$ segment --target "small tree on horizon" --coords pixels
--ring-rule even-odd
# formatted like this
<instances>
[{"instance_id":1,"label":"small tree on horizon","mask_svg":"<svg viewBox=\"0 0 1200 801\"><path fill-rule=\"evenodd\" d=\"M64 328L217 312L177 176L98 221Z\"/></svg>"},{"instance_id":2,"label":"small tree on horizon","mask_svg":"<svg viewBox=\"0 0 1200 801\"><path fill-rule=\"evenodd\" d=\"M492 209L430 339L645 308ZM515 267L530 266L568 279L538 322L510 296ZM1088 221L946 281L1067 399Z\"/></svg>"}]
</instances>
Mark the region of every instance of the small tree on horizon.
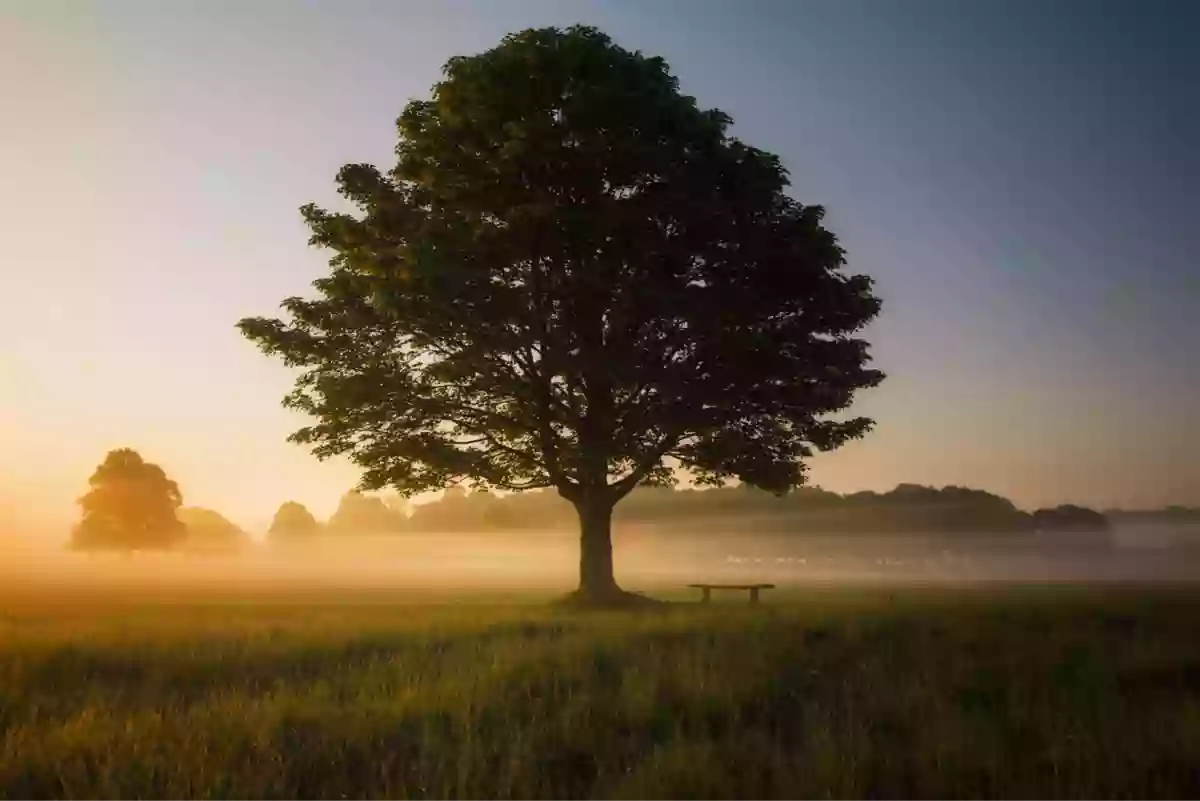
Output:
<instances>
[{"instance_id":1,"label":"small tree on horizon","mask_svg":"<svg viewBox=\"0 0 1200 801\"><path fill-rule=\"evenodd\" d=\"M185 528L185 535L181 544L186 548L201 551L230 551L239 549L249 543L250 539L248 533L216 511L201 507L180 507L177 511L177 516Z\"/></svg>"},{"instance_id":2,"label":"small tree on horizon","mask_svg":"<svg viewBox=\"0 0 1200 801\"><path fill-rule=\"evenodd\" d=\"M238 327L264 351L303 371L285 403L316 418L290 437L322 458L343 454L363 468L362 489L393 488L406 496L464 483L506 491L553 488L576 508L582 533L578 598L594 604L627 601L614 579L611 534L613 506L639 485L672 484L678 467L700 484L719 485L733 478L779 494L804 483L804 458L868 433L872 420L828 418L848 408L856 391L879 384L883 374L868 367L868 343L855 336L881 309L868 276L843 274L844 254L817 205L804 205L785 194L789 179L778 158L729 136L730 117L682 94L663 60L620 48L594 28L523 30L481 55L451 58L431 100L412 100L398 119L397 163L388 173L366 164L349 164L338 173L339 192L358 208L356 215L303 207L314 245L332 250L331 274L313 283L320 297L284 300L289 319L247 318Z\"/></svg>"},{"instance_id":3,"label":"small tree on horizon","mask_svg":"<svg viewBox=\"0 0 1200 801\"><path fill-rule=\"evenodd\" d=\"M160 466L147 462L134 450L125 448L110 451L89 479L90 490L77 501L82 508L82 519L72 532L71 547L83 550L119 550L166 549L175 545L186 536L186 530L176 514L182 503L182 496L176 483L168 478Z\"/></svg>"},{"instance_id":4,"label":"small tree on horizon","mask_svg":"<svg viewBox=\"0 0 1200 801\"><path fill-rule=\"evenodd\" d=\"M298 502L288 501L283 503L277 511L268 530L268 537L272 540L284 540L304 538L313 536L319 533L321 525L306 507Z\"/></svg>"}]
</instances>

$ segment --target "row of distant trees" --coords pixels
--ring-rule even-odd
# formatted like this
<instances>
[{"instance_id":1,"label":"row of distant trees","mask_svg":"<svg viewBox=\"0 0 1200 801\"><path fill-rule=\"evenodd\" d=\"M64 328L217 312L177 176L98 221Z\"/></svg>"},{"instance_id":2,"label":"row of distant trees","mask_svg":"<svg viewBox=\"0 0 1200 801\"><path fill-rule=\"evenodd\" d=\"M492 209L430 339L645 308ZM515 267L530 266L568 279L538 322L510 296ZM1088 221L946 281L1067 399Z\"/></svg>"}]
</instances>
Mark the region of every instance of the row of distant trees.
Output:
<instances>
[{"instance_id":1,"label":"row of distant trees","mask_svg":"<svg viewBox=\"0 0 1200 801\"><path fill-rule=\"evenodd\" d=\"M1106 530L1110 524L1105 514L1070 504L1029 513L1018 509L1010 500L985 491L953 486L939 489L904 483L887 493L861 492L844 495L816 488L798 488L781 497L746 485L698 490L654 487L635 489L615 512L614 523L651 525L665 533L693 534L707 531L865 533L911 532L932 533L998 533L1046 530ZM326 527L335 531L386 532L415 531L464 531L563 528L574 524L574 509L554 491L532 491L506 495L452 488L435 501L415 506L410 514L377 498L349 492ZM284 524L288 519L300 520L303 507L292 503L281 509L271 533L286 537L294 532L317 533L321 526L308 515L301 527Z\"/></svg>"},{"instance_id":2,"label":"row of distant trees","mask_svg":"<svg viewBox=\"0 0 1200 801\"><path fill-rule=\"evenodd\" d=\"M159 465L147 461L133 449L111 450L89 478L89 489L78 501L82 511L81 519L72 531L71 546L83 550L132 550L180 548L198 551L234 551L249 540L249 533L216 511L200 507L186 507L179 487ZM280 507L270 527L269 536L286 539L311 536L327 530L365 530L381 532L395 531L406 517L404 503L387 503L377 497L351 492L344 497L335 515L323 526L301 503L287 502Z\"/></svg>"},{"instance_id":3,"label":"row of distant trees","mask_svg":"<svg viewBox=\"0 0 1200 801\"><path fill-rule=\"evenodd\" d=\"M1015 533L1054 530L1106 531L1113 519L1123 522L1200 522L1200 510L1177 507L1155 511L1101 513L1091 509L1067 505L1028 513L1017 508L1009 499L981 490L952 486L939 489L903 483L887 493L861 492L844 495L816 488L800 488L781 497L744 485L711 489L646 488L635 490L617 512L616 523L654 525L664 536L697 534L705 531L859 533ZM84 514L73 535L73 546L84 549L141 549L181 547L193 550L230 550L247 542L249 534L214 510L184 506L180 487L157 465L145 461L135 450L123 449L110 452L89 480L89 490L79 501ZM454 487L446 490L438 500L410 507L402 498L347 492L328 521L319 521L304 505L291 500L280 506L266 533L273 542L299 541L327 534L556 529L569 528L575 520L572 506L552 491L533 491L503 495Z\"/></svg>"},{"instance_id":4,"label":"row of distant trees","mask_svg":"<svg viewBox=\"0 0 1200 801\"><path fill-rule=\"evenodd\" d=\"M72 532L71 547L82 550L123 550L164 549L185 546L206 550L236 548L246 540L247 533L218 513L208 509L183 507L183 496L179 487L159 465L145 461L137 451L125 448L111 451L88 479L89 489L78 501L82 512L80 520Z\"/></svg>"}]
</instances>

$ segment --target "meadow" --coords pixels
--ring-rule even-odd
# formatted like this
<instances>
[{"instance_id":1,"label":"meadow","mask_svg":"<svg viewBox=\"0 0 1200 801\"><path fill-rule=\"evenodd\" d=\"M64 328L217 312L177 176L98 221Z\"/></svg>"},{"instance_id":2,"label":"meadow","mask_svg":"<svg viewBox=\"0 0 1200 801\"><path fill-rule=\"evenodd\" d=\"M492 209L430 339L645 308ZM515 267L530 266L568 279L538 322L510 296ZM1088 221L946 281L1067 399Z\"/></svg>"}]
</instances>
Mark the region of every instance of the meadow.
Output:
<instances>
[{"instance_id":1,"label":"meadow","mask_svg":"<svg viewBox=\"0 0 1200 801\"><path fill-rule=\"evenodd\" d=\"M533 798L596 797L1198 797L1200 786L1200 592L1187 587L811 587L770 593L758 609L734 600L709 606L679 604L657 613L578 613L555 607L543 595L430 595L341 590L195 595L0 591L0 797L258 797Z\"/></svg>"}]
</instances>

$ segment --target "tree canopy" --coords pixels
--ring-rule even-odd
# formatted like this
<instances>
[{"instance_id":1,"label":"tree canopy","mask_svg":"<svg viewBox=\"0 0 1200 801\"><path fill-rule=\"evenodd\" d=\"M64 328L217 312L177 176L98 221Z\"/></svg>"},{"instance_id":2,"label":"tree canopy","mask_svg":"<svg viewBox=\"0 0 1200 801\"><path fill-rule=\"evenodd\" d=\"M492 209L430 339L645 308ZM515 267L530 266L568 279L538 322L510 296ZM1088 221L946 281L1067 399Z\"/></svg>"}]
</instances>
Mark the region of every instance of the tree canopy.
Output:
<instances>
[{"instance_id":1,"label":"tree canopy","mask_svg":"<svg viewBox=\"0 0 1200 801\"><path fill-rule=\"evenodd\" d=\"M267 535L273 540L280 540L299 539L309 537L320 532L321 525L304 505L293 501L287 501L280 506L271 523Z\"/></svg>"},{"instance_id":2,"label":"tree canopy","mask_svg":"<svg viewBox=\"0 0 1200 801\"><path fill-rule=\"evenodd\" d=\"M397 164L386 172L368 164L349 164L337 174L338 189L358 210L352 214L304 206L312 244L332 251L331 273L315 282L318 297L285 299L286 319L248 318L238 323L243 334L302 373L285 403L316 418L291 436L323 458L343 453L363 468L363 489L392 487L405 496L461 483L502 490L552 488L577 507L582 529L581 591L594 596L614 594L609 530L613 505L639 485L672 484L676 467L701 484L719 485L733 478L780 494L804 482L803 458L868 433L870 419L844 416L856 391L881 382L858 333L881 309L868 276L845 273L845 252L823 222L824 208L792 199L780 158L731 137L729 116L683 95L663 59L625 50L593 28L523 30L481 55L451 58L430 99L410 101L398 120Z\"/></svg>"},{"instance_id":3,"label":"tree canopy","mask_svg":"<svg viewBox=\"0 0 1200 801\"><path fill-rule=\"evenodd\" d=\"M176 515L182 503L182 496L176 483L168 478L162 468L146 461L133 449L111 450L89 479L90 490L78 501L82 509L82 519L73 531L72 546L81 549L109 549L128 550L169 548L185 537L185 528Z\"/></svg>"},{"instance_id":4,"label":"tree canopy","mask_svg":"<svg viewBox=\"0 0 1200 801\"><path fill-rule=\"evenodd\" d=\"M386 504L382 498L352 490L343 496L336 511L327 524L328 530L335 532L358 533L368 533L373 534L394 532L405 528L406 518Z\"/></svg>"},{"instance_id":5,"label":"tree canopy","mask_svg":"<svg viewBox=\"0 0 1200 801\"><path fill-rule=\"evenodd\" d=\"M1040 509L1033 513L1033 522L1038 529L1044 531L1107 531L1112 526L1106 515L1092 509L1070 504L1050 508Z\"/></svg>"},{"instance_id":6,"label":"tree canopy","mask_svg":"<svg viewBox=\"0 0 1200 801\"><path fill-rule=\"evenodd\" d=\"M186 535L183 541L184 546L192 550L218 552L232 551L237 550L249 543L250 538L248 533L216 511L201 507L181 507L176 514L186 530Z\"/></svg>"},{"instance_id":7,"label":"tree canopy","mask_svg":"<svg viewBox=\"0 0 1200 801\"><path fill-rule=\"evenodd\" d=\"M940 489L903 483L887 493L861 492L845 495L806 485L781 498L747 485L697 490L656 487L635 489L614 512L614 523L654 526L655 536L670 538L713 532L770 533L802 535L813 533L870 533L971 534L1032 533L1034 519L1007 499L982 490L951 486ZM485 492L445 494L442 498L416 506L408 528L414 531L473 531L503 529L557 529L569 522L574 510L554 492L533 491L500 496Z\"/></svg>"}]
</instances>

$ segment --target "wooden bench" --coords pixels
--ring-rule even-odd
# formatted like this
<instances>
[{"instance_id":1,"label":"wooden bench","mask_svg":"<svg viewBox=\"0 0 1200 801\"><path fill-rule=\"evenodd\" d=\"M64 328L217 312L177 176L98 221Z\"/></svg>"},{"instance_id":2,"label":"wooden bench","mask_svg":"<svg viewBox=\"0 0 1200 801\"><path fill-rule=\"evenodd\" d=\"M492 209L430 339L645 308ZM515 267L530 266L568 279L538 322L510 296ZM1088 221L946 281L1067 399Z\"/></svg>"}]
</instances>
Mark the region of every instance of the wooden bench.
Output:
<instances>
[{"instance_id":1,"label":"wooden bench","mask_svg":"<svg viewBox=\"0 0 1200 801\"><path fill-rule=\"evenodd\" d=\"M722 584L688 584L689 587L701 589L702 593L701 603L709 603L711 600L711 591L715 589L720 590L749 590L749 603L754 604L759 603L760 595L760 590L776 588L774 584L752 584L744 585Z\"/></svg>"}]
</instances>

